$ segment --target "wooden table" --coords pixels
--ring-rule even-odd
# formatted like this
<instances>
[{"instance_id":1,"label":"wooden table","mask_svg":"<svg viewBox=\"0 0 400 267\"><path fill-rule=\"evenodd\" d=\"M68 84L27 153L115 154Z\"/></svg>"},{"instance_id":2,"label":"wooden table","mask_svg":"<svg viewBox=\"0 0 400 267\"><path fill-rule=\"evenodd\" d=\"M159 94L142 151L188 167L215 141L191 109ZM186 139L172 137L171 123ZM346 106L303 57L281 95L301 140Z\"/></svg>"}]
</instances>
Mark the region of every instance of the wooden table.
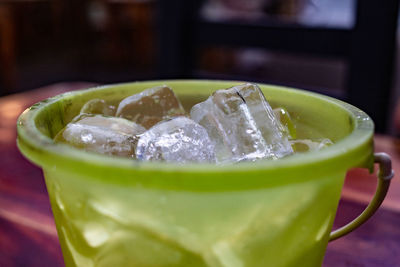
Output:
<instances>
[{"instance_id":1,"label":"wooden table","mask_svg":"<svg viewBox=\"0 0 400 267\"><path fill-rule=\"evenodd\" d=\"M64 266L60 247L41 170L30 163L19 153L15 144L16 136L15 126L17 117L25 108L42 99L67 91L88 87L92 84L82 83L70 83L55 85L20 94L0 98L0 256L0 267L25 266L49 266L53 267ZM387 198L378 212L365 224L349 235L329 244L323 266L330 267L350 266L355 267L371 267L400 266L400 183L397 176L393 181ZM367 204L374 191L376 181L375 177L362 170L354 170L349 173L347 178L335 223L335 227L345 224L359 214ZM392 156L395 172L400 173L400 148L399 141L385 136L375 136L376 151L383 151L388 153ZM298 266L306 266L305 263Z\"/></svg>"}]
</instances>

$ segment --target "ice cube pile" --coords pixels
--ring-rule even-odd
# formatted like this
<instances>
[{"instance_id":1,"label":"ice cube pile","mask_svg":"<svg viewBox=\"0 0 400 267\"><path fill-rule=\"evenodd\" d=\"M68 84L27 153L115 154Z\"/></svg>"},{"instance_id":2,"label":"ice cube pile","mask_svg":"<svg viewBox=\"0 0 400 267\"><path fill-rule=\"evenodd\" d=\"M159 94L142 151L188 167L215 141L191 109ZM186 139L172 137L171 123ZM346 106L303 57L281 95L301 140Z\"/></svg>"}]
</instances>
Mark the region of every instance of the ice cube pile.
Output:
<instances>
[{"instance_id":1,"label":"ice cube pile","mask_svg":"<svg viewBox=\"0 0 400 267\"><path fill-rule=\"evenodd\" d=\"M159 161L179 163L214 163L221 164L264 159L278 159L292 154L298 151L312 151L321 149L333 143L329 139L317 140L302 140L296 139L296 130L288 112L283 108L272 109L257 84L246 83L226 89L217 90L206 100L193 106L188 114L170 87L164 85L148 89L142 92L123 99L118 106L114 106L101 99L92 99L83 106L79 115L72 120L55 138L56 141L66 143L91 152L128 157L143 161Z\"/></svg>"}]
</instances>

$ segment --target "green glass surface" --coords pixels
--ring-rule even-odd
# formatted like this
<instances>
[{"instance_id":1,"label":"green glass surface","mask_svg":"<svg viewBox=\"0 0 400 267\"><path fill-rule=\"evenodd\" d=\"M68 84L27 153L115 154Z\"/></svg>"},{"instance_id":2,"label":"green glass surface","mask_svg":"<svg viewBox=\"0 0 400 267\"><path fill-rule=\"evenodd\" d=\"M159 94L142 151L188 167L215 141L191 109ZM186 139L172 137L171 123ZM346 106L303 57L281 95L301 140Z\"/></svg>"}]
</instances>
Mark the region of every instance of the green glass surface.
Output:
<instances>
[{"instance_id":1,"label":"green glass surface","mask_svg":"<svg viewBox=\"0 0 400 267\"><path fill-rule=\"evenodd\" d=\"M105 99L109 104L115 104L123 98L148 88L164 84L173 88L187 111L194 104L204 100L215 90L230 87L242 82L219 81L178 80L141 82L108 86L64 94L36 104L22 114L18 121L18 146L25 156L43 169L66 266L222 266L226 267L265 266L320 266L329 237L346 171L353 167L372 167L372 147L373 123L367 115L358 109L340 101L316 94L288 88L266 85L259 85L273 107L284 107L290 114L297 131L297 138L302 139L330 138L335 144L319 151L294 155L276 161L266 160L223 166L200 164L179 165L156 162L145 163L123 158L111 157L85 152L63 144L56 144L52 139L79 111L86 101L95 98Z\"/></svg>"}]
</instances>

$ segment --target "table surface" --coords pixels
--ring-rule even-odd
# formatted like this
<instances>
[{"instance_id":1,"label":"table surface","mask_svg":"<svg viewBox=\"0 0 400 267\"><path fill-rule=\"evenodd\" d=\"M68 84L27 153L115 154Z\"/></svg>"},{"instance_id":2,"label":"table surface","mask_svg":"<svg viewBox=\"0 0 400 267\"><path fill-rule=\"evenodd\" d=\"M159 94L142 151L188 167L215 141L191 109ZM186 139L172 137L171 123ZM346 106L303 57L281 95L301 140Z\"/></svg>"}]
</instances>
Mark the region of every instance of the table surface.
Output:
<instances>
[{"instance_id":1,"label":"table surface","mask_svg":"<svg viewBox=\"0 0 400 267\"><path fill-rule=\"evenodd\" d=\"M15 144L16 136L16 119L23 110L39 100L68 91L90 87L89 83L62 83L23 93L0 98L0 257L0 266L8 267L17 266L64 266L56 230L41 170L30 163L19 152ZM345 237L329 243L323 265L325 267L349 266L354 267L369 267L400 266L400 181L397 176L393 181L387 197L382 206L372 218L359 228ZM357 216L366 206L374 193L376 182L375 176L369 174L364 170L357 169L349 172L347 176L334 226L339 227ZM386 136L375 136L375 151L380 152L385 152L391 155L395 172L400 173L400 141Z\"/></svg>"}]
</instances>

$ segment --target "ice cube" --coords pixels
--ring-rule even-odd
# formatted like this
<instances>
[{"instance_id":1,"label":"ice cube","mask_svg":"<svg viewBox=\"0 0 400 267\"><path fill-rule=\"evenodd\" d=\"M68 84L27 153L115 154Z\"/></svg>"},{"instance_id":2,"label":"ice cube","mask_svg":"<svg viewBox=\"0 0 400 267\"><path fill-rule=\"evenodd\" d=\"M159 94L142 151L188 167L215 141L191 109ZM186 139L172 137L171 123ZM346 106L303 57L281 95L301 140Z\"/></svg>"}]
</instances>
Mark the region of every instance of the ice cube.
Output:
<instances>
[{"instance_id":1,"label":"ice cube","mask_svg":"<svg viewBox=\"0 0 400 267\"><path fill-rule=\"evenodd\" d=\"M136 151L136 158L143 160L160 160L168 162L182 163L195 162L215 162L215 151L214 145L209 138L206 130L201 126L192 120L182 116L170 120L161 122L154 126L143 134L139 139Z\"/></svg>"},{"instance_id":2,"label":"ice cube","mask_svg":"<svg viewBox=\"0 0 400 267\"><path fill-rule=\"evenodd\" d=\"M191 113L192 118L201 125L206 128L211 138L219 144L222 138L224 145L230 153L230 160L237 161L265 158L277 159L293 153L287 135L282 131L283 127L280 122L276 119L272 110L258 86L253 84L245 84L222 90L216 91L208 100L193 107ZM219 161L225 161L227 158L219 158ZM216 132L220 137L214 138Z\"/></svg>"},{"instance_id":3,"label":"ice cube","mask_svg":"<svg viewBox=\"0 0 400 267\"><path fill-rule=\"evenodd\" d=\"M212 97L210 97L205 101L200 103L193 106L190 112L190 116L192 120L203 126L207 131L209 137L215 146L215 151L218 162L223 162L227 160L231 157L231 153L227 146L225 145L221 135L220 135L216 126L217 124L214 119L214 118L211 114L210 110L212 110L214 105L212 101Z\"/></svg>"},{"instance_id":4,"label":"ice cube","mask_svg":"<svg viewBox=\"0 0 400 267\"><path fill-rule=\"evenodd\" d=\"M163 120L172 118L172 117L185 115L185 111L177 97L175 95L171 88L170 88L165 85L148 89L138 94L133 95L126 98L121 101L116 112L116 116L125 118L139 124L148 129L157 123Z\"/></svg>"},{"instance_id":5,"label":"ice cube","mask_svg":"<svg viewBox=\"0 0 400 267\"><path fill-rule=\"evenodd\" d=\"M317 140L301 139L291 140L290 142L295 152L300 152L317 151L329 146L333 144L331 140L327 138L322 138L324 139Z\"/></svg>"},{"instance_id":6,"label":"ice cube","mask_svg":"<svg viewBox=\"0 0 400 267\"><path fill-rule=\"evenodd\" d=\"M83 114L100 114L108 116L113 116L115 115L116 107L112 105L107 104L105 100L99 99L93 99L85 103L85 104L81 109L80 113Z\"/></svg>"},{"instance_id":7,"label":"ice cube","mask_svg":"<svg viewBox=\"0 0 400 267\"><path fill-rule=\"evenodd\" d=\"M248 107L249 111L267 144L267 157L276 158L280 158L293 153L292 149L288 141L287 135L281 131L282 127L281 123L275 116L272 109L261 90L257 85L249 83L234 87L242 97Z\"/></svg>"},{"instance_id":8,"label":"ice cube","mask_svg":"<svg viewBox=\"0 0 400 267\"><path fill-rule=\"evenodd\" d=\"M122 118L109 117L105 117L101 115L86 115L84 114L79 116L66 126L64 130L59 133L55 138L56 141L67 143L76 147L84 149L88 151L111 155L130 157L135 157L135 149L138 138L137 136L145 131L144 127Z\"/></svg>"},{"instance_id":9,"label":"ice cube","mask_svg":"<svg viewBox=\"0 0 400 267\"><path fill-rule=\"evenodd\" d=\"M282 107L273 109L274 114L276 118L280 121L282 127L281 130L285 135L289 137L289 139L295 139L296 137L296 129L294 123L293 123L289 113L285 108L280 108Z\"/></svg>"}]
</instances>

